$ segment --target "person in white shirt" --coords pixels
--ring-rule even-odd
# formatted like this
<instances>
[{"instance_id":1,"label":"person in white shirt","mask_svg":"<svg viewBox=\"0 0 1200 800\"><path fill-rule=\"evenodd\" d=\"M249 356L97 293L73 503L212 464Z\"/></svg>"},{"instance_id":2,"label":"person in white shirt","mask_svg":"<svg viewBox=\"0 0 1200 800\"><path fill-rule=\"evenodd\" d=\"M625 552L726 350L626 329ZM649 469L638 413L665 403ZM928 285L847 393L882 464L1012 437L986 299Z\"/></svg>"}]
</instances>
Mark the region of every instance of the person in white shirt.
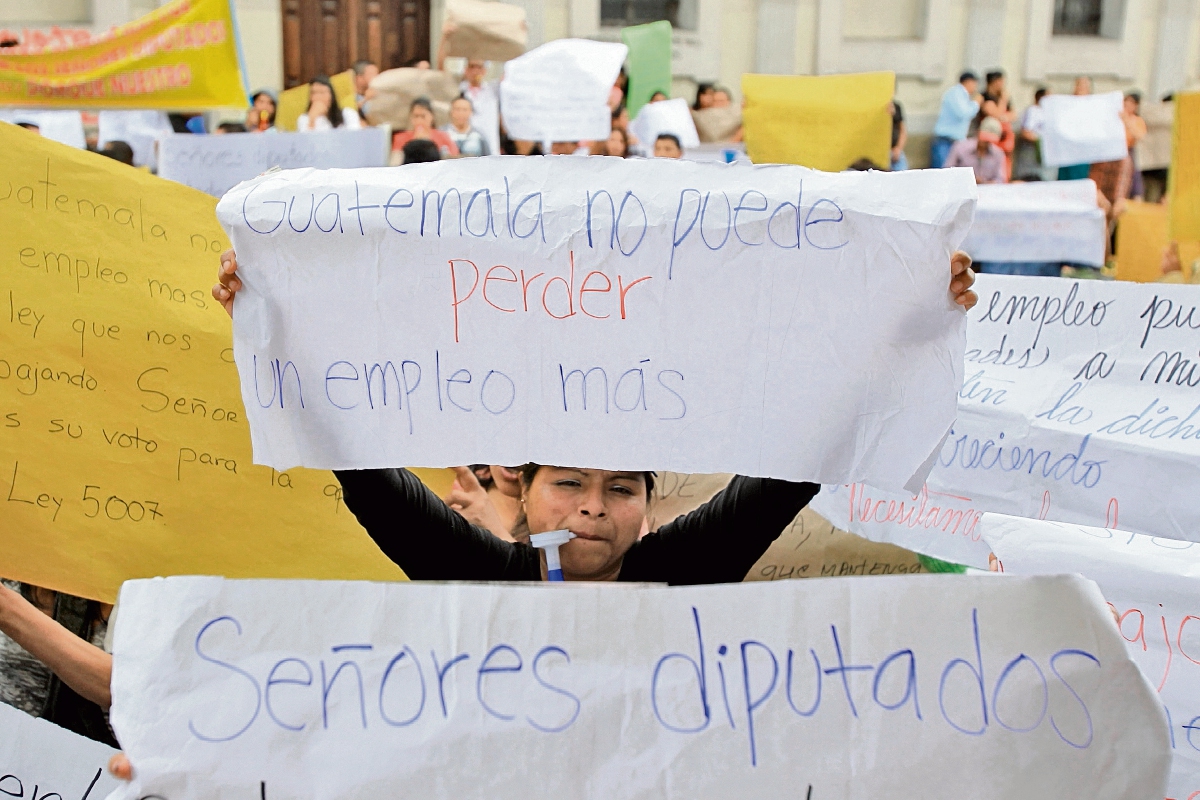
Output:
<instances>
[{"instance_id":1,"label":"person in white shirt","mask_svg":"<svg viewBox=\"0 0 1200 800\"><path fill-rule=\"evenodd\" d=\"M447 133L457 146L461 156L468 157L486 156L490 154L489 145L485 137L476 129L471 124L473 109L471 101L464 96L460 95L452 102L450 110L451 123L442 129Z\"/></svg>"},{"instance_id":2,"label":"person in white shirt","mask_svg":"<svg viewBox=\"0 0 1200 800\"><path fill-rule=\"evenodd\" d=\"M356 110L352 108L341 109L329 79L323 76L312 79L309 85L309 103L305 113L300 115L297 121L297 131L303 132L316 131L326 131L341 127L351 130L361 129L361 121Z\"/></svg>"},{"instance_id":3,"label":"person in white shirt","mask_svg":"<svg viewBox=\"0 0 1200 800\"><path fill-rule=\"evenodd\" d=\"M460 93L472 103L471 126L482 134L487 143L489 154L501 154L499 128L499 96L496 84L483 81L487 71L487 62L481 59L468 59L460 82ZM456 29L455 23L447 23L443 29L442 39L438 49L438 69L444 71L449 38Z\"/></svg>"}]
</instances>

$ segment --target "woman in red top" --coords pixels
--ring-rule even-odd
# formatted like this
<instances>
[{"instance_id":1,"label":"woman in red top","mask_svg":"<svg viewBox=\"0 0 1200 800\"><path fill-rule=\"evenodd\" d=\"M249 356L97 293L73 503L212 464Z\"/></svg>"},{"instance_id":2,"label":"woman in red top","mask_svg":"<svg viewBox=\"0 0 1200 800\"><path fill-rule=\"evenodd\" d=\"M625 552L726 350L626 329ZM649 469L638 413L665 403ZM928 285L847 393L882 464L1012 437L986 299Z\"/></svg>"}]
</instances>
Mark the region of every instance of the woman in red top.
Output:
<instances>
[{"instance_id":1,"label":"woman in red top","mask_svg":"<svg viewBox=\"0 0 1200 800\"><path fill-rule=\"evenodd\" d=\"M438 147L442 158L456 157L460 154L457 147L447 132L437 130L434 123L434 116L431 103L427 97L419 97L411 103L409 130L394 133L392 147L393 153L399 153L407 143L415 139L426 139L434 142Z\"/></svg>"}]
</instances>

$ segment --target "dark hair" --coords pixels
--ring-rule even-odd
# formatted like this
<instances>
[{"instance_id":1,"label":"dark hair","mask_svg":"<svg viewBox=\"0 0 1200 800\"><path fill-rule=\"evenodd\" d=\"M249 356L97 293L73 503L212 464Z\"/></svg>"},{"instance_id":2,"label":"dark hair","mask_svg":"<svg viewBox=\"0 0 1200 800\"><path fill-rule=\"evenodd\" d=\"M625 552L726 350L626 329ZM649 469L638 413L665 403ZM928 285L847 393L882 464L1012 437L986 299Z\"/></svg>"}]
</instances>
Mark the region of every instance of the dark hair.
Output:
<instances>
[{"instance_id":1,"label":"dark hair","mask_svg":"<svg viewBox=\"0 0 1200 800\"><path fill-rule=\"evenodd\" d=\"M218 125L218 130L224 133L244 133L248 131L244 123L238 122L225 122Z\"/></svg>"},{"instance_id":2,"label":"dark hair","mask_svg":"<svg viewBox=\"0 0 1200 800\"><path fill-rule=\"evenodd\" d=\"M678 150L679 149L681 153L683 149L679 138L675 134L667 133L660 133L656 138L656 142L659 141L665 140L673 142Z\"/></svg>"},{"instance_id":3,"label":"dark hair","mask_svg":"<svg viewBox=\"0 0 1200 800\"><path fill-rule=\"evenodd\" d=\"M494 485L495 481L490 472L490 465L484 464L473 464L469 466L482 488L487 489ZM486 470L486 477L482 474Z\"/></svg>"},{"instance_id":4,"label":"dark hair","mask_svg":"<svg viewBox=\"0 0 1200 800\"><path fill-rule=\"evenodd\" d=\"M610 133L610 137L612 132L616 132L620 134L623 142L623 154L619 157L626 158L629 154L629 145L627 132L623 129L615 126Z\"/></svg>"},{"instance_id":5,"label":"dark hair","mask_svg":"<svg viewBox=\"0 0 1200 800\"><path fill-rule=\"evenodd\" d=\"M464 93L461 93L453 99L451 103L463 100L467 102L473 111L474 111L473 103L469 97Z\"/></svg>"},{"instance_id":6,"label":"dark hair","mask_svg":"<svg viewBox=\"0 0 1200 800\"><path fill-rule=\"evenodd\" d=\"M527 488L531 485L537 473L544 465L533 463L527 463L520 468L521 474L521 482ZM645 482L647 497L649 499L653 492L655 481L656 473L649 471L645 471L641 473Z\"/></svg>"},{"instance_id":7,"label":"dark hair","mask_svg":"<svg viewBox=\"0 0 1200 800\"><path fill-rule=\"evenodd\" d=\"M414 99L410 105L410 112L417 107L421 107L428 111L432 117L434 114L432 104L429 98L425 96L421 96Z\"/></svg>"},{"instance_id":8,"label":"dark hair","mask_svg":"<svg viewBox=\"0 0 1200 800\"><path fill-rule=\"evenodd\" d=\"M336 128L343 125L343 121L341 111L336 94L328 77L321 75L312 79L309 83L310 87L314 84L319 84L323 85L329 89L331 97L329 108L326 115L332 127ZM306 113L311 107L311 93Z\"/></svg>"},{"instance_id":9,"label":"dark hair","mask_svg":"<svg viewBox=\"0 0 1200 800\"><path fill-rule=\"evenodd\" d=\"M1034 104L1038 103L1043 97L1047 95L1049 91L1047 87L1041 86L1035 91L1034 98Z\"/></svg>"},{"instance_id":10,"label":"dark hair","mask_svg":"<svg viewBox=\"0 0 1200 800\"><path fill-rule=\"evenodd\" d=\"M693 110L701 110L700 97L708 92L716 90L714 83L708 82L702 82L697 85L697 90L696 99L693 105Z\"/></svg>"},{"instance_id":11,"label":"dark hair","mask_svg":"<svg viewBox=\"0 0 1200 800\"><path fill-rule=\"evenodd\" d=\"M441 155L437 145L433 141L425 139L412 139L402 147L403 159L403 164L432 162L441 160Z\"/></svg>"},{"instance_id":12,"label":"dark hair","mask_svg":"<svg viewBox=\"0 0 1200 800\"><path fill-rule=\"evenodd\" d=\"M978 76L973 72L969 71L965 71L960 75L959 80L960 84L968 80L970 80L978 82Z\"/></svg>"},{"instance_id":13,"label":"dark hair","mask_svg":"<svg viewBox=\"0 0 1200 800\"><path fill-rule=\"evenodd\" d=\"M132 148L127 142L119 140L111 140L98 152L102 155L133 167L134 163L134 154Z\"/></svg>"},{"instance_id":14,"label":"dark hair","mask_svg":"<svg viewBox=\"0 0 1200 800\"><path fill-rule=\"evenodd\" d=\"M877 165L869 158L864 157L857 160L850 165L849 169L853 171L865 171L878 170L882 171L882 168Z\"/></svg>"},{"instance_id":15,"label":"dark hair","mask_svg":"<svg viewBox=\"0 0 1200 800\"><path fill-rule=\"evenodd\" d=\"M657 90L652 93L650 100L653 102L655 97L662 95L664 98L669 99L669 95L665 92L661 90Z\"/></svg>"},{"instance_id":16,"label":"dark hair","mask_svg":"<svg viewBox=\"0 0 1200 800\"><path fill-rule=\"evenodd\" d=\"M40 126L35 123L24 121L15 123L19 127L29 130L33 131L40 132Z\"/></svg>"},{"instance_id":17,"label":"dark hair","mask_svg":"<svg viewBox=\"0 0 1200 800\"><path fill-rule=\"evenodd\" d=\"M1140 105L1141 101L1141 96L1140 92L1136 91L1130 91L1125 94L1125 99L1132 99L1135 103Z\"/></svg>"},{"instance_id":18,"label":"dark hair","mask_svg":"<svg viewBox=\"0 0 1200 800\"><path fill-rule=\"evenodd\" d=\"M1004 78L1004 72L1001 70L986 72L985 79L985 83L989 85L995 81Z\"/></svg>"}]
</instances>

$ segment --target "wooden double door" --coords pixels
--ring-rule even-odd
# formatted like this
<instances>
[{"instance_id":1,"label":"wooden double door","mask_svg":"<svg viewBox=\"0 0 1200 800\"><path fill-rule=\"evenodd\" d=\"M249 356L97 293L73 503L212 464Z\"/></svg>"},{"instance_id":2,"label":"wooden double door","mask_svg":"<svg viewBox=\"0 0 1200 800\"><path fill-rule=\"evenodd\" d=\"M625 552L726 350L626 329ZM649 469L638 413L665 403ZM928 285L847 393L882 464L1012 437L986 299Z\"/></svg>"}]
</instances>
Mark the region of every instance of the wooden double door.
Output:
<instances>
[{"instance_id":1,"label":"wooden double door","mask_svg":"<svg viewBox=\"0 0 1200 800\"><path fill-rule=\"evenodd\" d=\"M360 60L372 61L384 70L403 66L412 59L430 59L430 0L282 0L285 88L290 88L322 74L331 75L344 71Z\"/></svg>"}]
</instances>

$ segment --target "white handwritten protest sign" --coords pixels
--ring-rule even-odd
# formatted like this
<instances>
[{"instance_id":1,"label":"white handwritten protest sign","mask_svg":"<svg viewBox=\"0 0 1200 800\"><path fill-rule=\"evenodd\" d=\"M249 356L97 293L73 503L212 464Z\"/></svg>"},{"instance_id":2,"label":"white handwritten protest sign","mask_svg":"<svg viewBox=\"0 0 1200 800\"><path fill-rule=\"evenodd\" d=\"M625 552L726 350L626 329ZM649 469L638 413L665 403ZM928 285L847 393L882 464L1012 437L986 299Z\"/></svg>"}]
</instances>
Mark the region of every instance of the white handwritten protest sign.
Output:
<instances>
[{"instance_id":1,"label":"white handwritten protest sign","mask_svg":"<svg viewBox=\"0 0 1200 800\"><path fill-rule=\"evenodd\" d=\"M1123 96L1120 91L1082 96L1052 94L1045 96L1039 104L1044 112L1045 120L1041 136L1042 164L1053 167L1121 160L1128 155L1124 125L1120 115L1123 109Z\"/></svg>"},{"instance_id":2,"label":"white handwritten protest sign","mask_svg":"<svg viewBox=\"0 0 1200 800\"><path fill-rule=\"evenodd\" d=\"M962 248L979 262L1066 262L1099 266L1104 264L1107 224L1104 212L1097 205L1096 185L1090 180L980 185L976 216Z\"/></svg>"},{"instance_id":3,"label":"white handwritten protest sign","mask_svg":"<svg viewBox=\"0 0 1200 800\"><path fill-rule=\"evenodd\" d=\"M949 255L969 225L974 185L969 170L831 175L788 166L734 168L677 161L552 157L473 159L380 170L280 173L242 185L222 198L217 211L236 248L245 286L235 305L234 346L257 461L280 468L301 464L337 468L498 463L583 464L597 468L740 473L796 479L861 479L899 488L920 472L949 429L961 376L963 314L948 295Z\"/></svg>"},{"instance_id":4,"label":"white handwritten protest sign","mask_svg":"<svg viewBox=\"0 0 1200 800\"><path fill-rule=\"evenodd\" d=\"M542 141L603 140L610 134L611 120L608 98L628 51L624 44L577 39L556 39L505 63L504 77L500 84L500 105L505 127L512 139Z\"/></svg>"},{"instance_id":5,"label":"white handwritten protest sign","mask_svg":"<svg viewBox=\"0 0 1200 800\"><path fill-rule=\"evenodd\" d=\"M0 794L16 799L43 800L68 798L72 800L101 800L117 787L117 782L107 773L106 766L109 759L116 751L105 745L86 738L41 719L36 719L13 707L0 703Z\"/></svg>"},{"instance_id":6,"label":"white handwritten protest sign","mask_svg":"<svg viewBox=\"0 0 1200 800\"><path fill-rule=\"evenodd\" d=\"M652 154L655 141L660 134L670 134L677 137L682 148L695 148L701 145L687 100L680 98L644 104L630 126L630 132L636 137L647 152Z\"/></svg>"},{"instance_id":7,"label":"white handwritten protest sign","mask_svg":"<svg viewBox=\"0 0 1200 800\"><path fill-rule=\"evenodd\" d=\"M1200 615L1200 545L1156 538L1126 532L987 514L980 525L984 539L1000 558L1005 572L1020 575L1077 572L1096 582L1106 599L1120 617L1120 628L1129 653L1158 692L1165 709L1173 757L1168 796L1182 800L1200 794L1200 739L1195 735L1200 726L1200 644Z\"/></svg>"},{"instance_id":8,"label":"white handwritten protest sign","mask_svg":"<svg viewBox=\"0 0 1200 800\"><path fill-rule=\"evenodd\" d=\"M426 798L655 798L734 797L1107 798L1161 800L1170 758L1162 707L1128 655L1095 585L1076 576L1020 578L914 576L868 581L785 581L688 588L251 581L190 577L125 583L115 641L113 724L134 766L134 782L113 799L196 797L402 796L417 786Z\"/></svg>"},{"instance_id":9,"label":"white handwritten protest sign","mask_svg":"<svg viewBox=\"0 0 1200 800\"><path fill-rule=\"evenodd\" d=\"M1180 540L1200 540L1200 509L1190 488L1200 484L1200 287L982 275L976 285L981 301L969 315L965 381L959 395L958 418L925 487L916 495L882 491L865 484L825 487L812 505L838 528L960 563L987 567L988 548L977 527L982 513L990 512L1123 529Z\"/></svg>"},{"instance_id":10,"label":"white handwritten protest sign","mask_svg":"<svg viewBox=\"0 0 1200 800\"><path fill-rule=\"evenodd\" d=\"M12 123L29 123L37 125L42 136L57 142L82 149L87 147L81 112L72 110L50 109L22 109L0 108L0 121Z\"/></svg>"},{"instance_id":11,"label":"white handwritten protest sign","mask_svg":"<svg viewBox=\"0 0 1200 800\"><path fill-rule=\"evenodd\" d=\"M339 130L319 132L258 134L253 133L200 136L185 134L172 134L160 140L158 175L219 197L238 184L277 166L286 169L306 166L320 168L386 167L390 141L390 130L385 127L369 127L357 130Z\"/></svg>"}]
</instances>

